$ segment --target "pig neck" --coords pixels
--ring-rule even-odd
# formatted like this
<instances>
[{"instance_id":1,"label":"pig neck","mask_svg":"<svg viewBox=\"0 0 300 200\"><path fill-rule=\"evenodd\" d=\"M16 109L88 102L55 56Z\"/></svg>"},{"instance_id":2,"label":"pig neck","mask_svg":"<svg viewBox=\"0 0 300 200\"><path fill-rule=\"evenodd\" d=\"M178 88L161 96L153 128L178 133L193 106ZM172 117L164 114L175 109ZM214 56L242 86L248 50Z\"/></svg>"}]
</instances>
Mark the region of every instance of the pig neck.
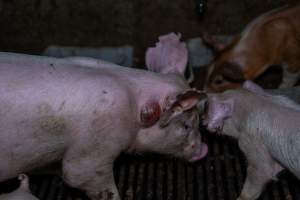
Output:
<instances>
[{"instance_id":1,"label":"pig neck","mask_svg":"<svg viewBox=\"0 0 300 200\"><path fill-rule=\"evenodd\" d=\"M256 122L260 120L261 115L259 113L265 114L264 113L264 109L260 109L261 107L261 101L251 94L250 92L242 90L238 90L228 94L228 98L233 98L234 102L233 113L231 117L225 120L223 128L223 133L226 135L231 136L239 140L240 138L245 136L245 134L250 135L254 132L252 129L256 127ZM259 137L258 135L254 135L254 137Z\"/></svg>"}]
</instances>

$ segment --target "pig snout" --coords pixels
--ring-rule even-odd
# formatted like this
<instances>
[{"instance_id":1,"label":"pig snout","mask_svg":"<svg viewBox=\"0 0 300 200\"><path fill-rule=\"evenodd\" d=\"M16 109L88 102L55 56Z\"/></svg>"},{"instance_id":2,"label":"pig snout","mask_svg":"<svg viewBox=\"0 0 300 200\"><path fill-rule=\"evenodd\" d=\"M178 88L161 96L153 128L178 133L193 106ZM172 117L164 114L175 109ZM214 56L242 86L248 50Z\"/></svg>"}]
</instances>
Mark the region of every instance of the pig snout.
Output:
<instances>
[{"instance_id":1,"label":"pig snout","mask_svg":"<svg viewBox=\"0 0 300 200\"><path fill-rule=\"evenodd\" d=\"M186 149L186 150L191 152L191 154L189 156L188 161L191 162L195 162L200 160L206 156L208 152L208 147L205 143L199 142L199 144L193 143L189 145Z\"/></svg>"}]
</instances>

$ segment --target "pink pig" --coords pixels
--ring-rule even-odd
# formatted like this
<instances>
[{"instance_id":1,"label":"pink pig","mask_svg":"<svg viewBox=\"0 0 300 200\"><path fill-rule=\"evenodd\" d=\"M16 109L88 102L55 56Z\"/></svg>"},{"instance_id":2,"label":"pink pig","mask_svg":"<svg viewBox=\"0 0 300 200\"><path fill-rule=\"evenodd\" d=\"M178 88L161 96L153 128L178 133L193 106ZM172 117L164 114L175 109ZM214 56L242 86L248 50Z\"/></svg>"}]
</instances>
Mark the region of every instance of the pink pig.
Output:
<instances>
[{"instance_id":1,"label":"pink pig","mask_svg":"<svg viewBox=\"0 0 300 200\"><path fill-rule=\"evenodd\" d=\"M205 95L189 87L183 76L186 60L185 48L176 48L176 44L183 47L179 40L174 42L175 34L163 37L163 41L147 52L147 58L148 68L155 69L155 72L122 67L99 60L84 58L78 58L60 59L9 53L0 53L0 157L0 181L14 177L21 173L59 161L62 162L63 177L68 185L85 191L92 200L100 200L106 197L115 200L120 198L113 177L113 163L121 152L141 152L148 151L166 154L183 158L193 162L202 158L207 154L207 145L202 143L198 128L199 122L197 108L197 104ZM171 56L164 49L168 44L172 46ZM176 58L176 62L165 62L165 60ZM171 42L166 42L169 37Z\"/></svg>"}]
</instances>

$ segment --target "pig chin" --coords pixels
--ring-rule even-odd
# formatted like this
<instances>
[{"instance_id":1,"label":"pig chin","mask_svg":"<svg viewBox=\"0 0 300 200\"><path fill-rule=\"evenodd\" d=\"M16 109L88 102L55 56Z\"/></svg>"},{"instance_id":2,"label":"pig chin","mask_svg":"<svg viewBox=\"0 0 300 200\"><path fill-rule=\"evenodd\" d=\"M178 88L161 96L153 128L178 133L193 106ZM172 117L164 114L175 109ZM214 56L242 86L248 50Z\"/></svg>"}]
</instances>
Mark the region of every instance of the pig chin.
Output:
<instances>
[{"instance_id":1,"label":"pig chin","mask_svg":"<svg viewBox=\"0 0 300 200\"><path fill-rule=\"evenodd\" d=\"M192 154L192 156L187 160L190 162L195 162L200 160L206 156L208 152L208 146L204 143L202 143L200 148L198 148L196 152Z\"/></svg>"}]
</instances>

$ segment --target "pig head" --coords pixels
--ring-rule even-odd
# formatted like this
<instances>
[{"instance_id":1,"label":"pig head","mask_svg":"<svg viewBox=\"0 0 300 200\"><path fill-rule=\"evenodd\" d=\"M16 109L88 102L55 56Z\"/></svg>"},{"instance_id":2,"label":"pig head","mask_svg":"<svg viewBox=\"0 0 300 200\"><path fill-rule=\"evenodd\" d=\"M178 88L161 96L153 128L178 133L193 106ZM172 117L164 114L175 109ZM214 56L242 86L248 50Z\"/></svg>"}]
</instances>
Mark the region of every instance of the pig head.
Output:
<instances>
[{"instance_id":1,"label":"pig head","mask_svg":"<svg viewBox=\"0 0 300 200\"><path fill-rule=\"evenodd\" d=\"M244 80L253 80L273 65L282 65L283 69L283 78L280 87L288 87L295 84L299 75L300 65L299 54L300 56L300 45L296 35L300 34L299 23L300 19L297 13L300 11L300 5L295 6L289 6L271 11L262 15L253 21L245 28L243 32L239 34L228 44L224 44L205 33L202 38L208 46L212 48L215 53L215 58L208 67L207 77L205 84L205 89L210 91L221 92L230 89L241 87ZM284 49L294 49L291 51Z\"/></svg>"},{"instance_id":2,"label":"pig head","mask_svg":"<svg viewBox=\"0 0 300 200\"><path fill-rule=\"evenodd\" d=\"M144 128L139 131L135 142L130 151L149 151L168 154L171 155L184 158L190 161L197 161L204 157L207 153L207 145L201 142L201 136L198 129L199 125L199 120L197 110L197 105L200 100L206 97L207 95L194 89L188 89L183 92L175 94L168 94L163 101L147 100L145 104L141 106L140 120L144 127ZM184 43L179 41L180 37L173 33L159 37L159 41L154 48L149 48L146 53L146 64L149 70L164 74L168 74L176 79L184 80L184 74L187 62L187 51ZM164 143L160 141L169 141Z\"/></svg>"},{"instance_id":3,"label":"pig head","mask_svg":"<svg viewBox=\"0 0 300 200\"><path fill-rule=\"evenodd\" d=\"M235 126L239 126L239 124L233 123L232 120L233 114L237 119L237 115L240 113L247 112L244 110L248 107L250 111L252 108L255 109L255 105L249 105L251 94L247 100L247 95L249 92L257 94L257 95L269 97L271 95L264 91L261 87L250 81L245 81L242 88L233 90L229 90L222 93L211 93L207 94L207 99L202 103L200 107L198 107L203 115L203 119L202 123L206 126L208 130L212 132L223 133L233 136L237 137L239 135L235 135ZM239 106L243 104L244 102L246 106ZM232 127L229 129L228 131L228 127Z\"/></svg>"}]
</instances>

